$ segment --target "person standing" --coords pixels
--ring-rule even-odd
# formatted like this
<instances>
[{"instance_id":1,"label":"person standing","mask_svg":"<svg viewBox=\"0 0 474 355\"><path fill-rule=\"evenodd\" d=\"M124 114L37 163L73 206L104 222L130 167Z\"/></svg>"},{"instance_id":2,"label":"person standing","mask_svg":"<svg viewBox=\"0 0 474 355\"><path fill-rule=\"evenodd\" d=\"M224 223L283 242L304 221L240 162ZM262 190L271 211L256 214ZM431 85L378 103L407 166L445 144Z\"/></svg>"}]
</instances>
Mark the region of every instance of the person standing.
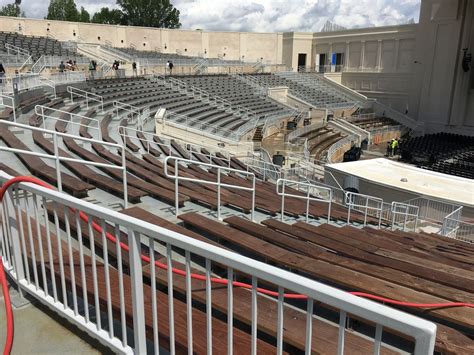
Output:
<instances>
[{"instance_id":1,"label":"person standing","mask_svg":"<svg viewBox=\"0 0 474 355\"><path fill-rule=\"evenodd\" d=\"M169 65L170 75L172 75L172 71L174 66L172 62L170 60Z\"/></svg>"},{"instance_id":2,"label":"person standing","mask_svg":"<svg viewBox=\"0 0 474 355\"><path fill-rule=\"evenodd\" d=\"M133 75L136 77L138 76L137 73L137 63L134 61L132 64Z\"/></svg>"},{"instance_id":3,"label":"person standing","mask_svg":"<svg viewBox=\"0 0 474 355\"><path fill-rule=\"evenodd\" d=\"M6 73L5 69L2 63L0 63L0 83L4 82L3 81L4 76L5 78L5 73Z\"/></svg>"},{"instance_id":4,"label":"person standing","mask_svg":"<svg viewBox=\"0 0 474 355\"><path fill-rule=\"evenodd\" d=\"M165 71L165 76L166 74L170 69L170 61L168 60L166 64Z\"/></svg>"},{"instance_id":5,"label":"person standing","mask_svg":"<svg viewBox=\"0 0 474 355\"><path fill-rule=\"evenodd\" d=\"M64 62L62 60L59 66L59 70L61 73L64 72L66 67L65 66Z\"/></svg>"}]
</instances>

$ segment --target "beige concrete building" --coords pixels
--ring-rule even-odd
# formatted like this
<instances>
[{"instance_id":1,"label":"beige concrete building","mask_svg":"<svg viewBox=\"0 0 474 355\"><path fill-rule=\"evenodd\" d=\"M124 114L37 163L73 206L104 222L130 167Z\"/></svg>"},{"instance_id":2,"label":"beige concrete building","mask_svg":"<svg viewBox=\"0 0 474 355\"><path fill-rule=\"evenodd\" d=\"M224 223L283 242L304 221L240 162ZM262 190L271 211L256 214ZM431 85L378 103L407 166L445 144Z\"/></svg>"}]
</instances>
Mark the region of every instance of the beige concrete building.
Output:
<instances>
[{"instance_id":1,"label":"beige concrete building","mask_svg":"<svg viewBox=\"0 0 474 355\"><path fill-rule=\"evenodd\" d=\"M474 62L469 71L465 71L467 63L463 66L464 54L474 53L474 0L422 0L420 19L418 24L357 29L332 32L304 33L297 32L277 33L213 32L197 30L175 30L65 22L31 19L0 17L0 31L18 31L25 35L50 36L63 41L77 41L99 44L109 42L116 47L134 47L145 50L155 50L167 53L179 53L192 56L213 57L249 62L260 61L267 64L284 64L293 70L303 67L322 72L332 79L371 98L377 99L418 121L424 122L425 132L448 131L474 135Z\"/></svg>"}]
</instances>

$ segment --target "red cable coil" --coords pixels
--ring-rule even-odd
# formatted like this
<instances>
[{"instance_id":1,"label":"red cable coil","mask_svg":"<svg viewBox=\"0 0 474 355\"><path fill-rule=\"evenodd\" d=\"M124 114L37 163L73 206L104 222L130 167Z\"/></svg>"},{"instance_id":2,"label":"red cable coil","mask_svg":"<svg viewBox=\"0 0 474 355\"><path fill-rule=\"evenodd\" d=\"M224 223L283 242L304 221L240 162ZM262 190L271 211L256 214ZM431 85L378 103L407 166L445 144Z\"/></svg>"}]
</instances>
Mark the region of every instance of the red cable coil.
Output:
<instances>
[{"instance_id":1,"label":"red cable coil","mask_svg":"<svg viewBox=\"0 0 474 355\"><path fill-rule=\"evenodd\" d=\"M404 307L417 308L424 308L469 307L474 308L474 304L459 302L454 302L427 304L398 301L362 292L348 292L353 295ZM14 323L11 303L8 290L8 286L1 256L0 261L2 264L0 268L0 282L2 286L2 291L4 295L6 315L7 315L7 337L4 349L4 355L10 354L13 341L14 327ZM53 189L52 187L40 180L33 177L23 176L19 176L11 179L1 186L0 193L0 203L3 199L4 195L10 186L22 182L27 182L36 184L49 189ZM283 296L288 299L307 299L307 295L299 294L285 293ZM275 297L279 296L278 292L273 291L262 288L256 288L260 293ZM252 285L243 282L233 281L231 285L252 290ZM209 281L219 284L227 285L229 280L213 277ZM191 278L202 281L206 281L206 276L197 274L191 273ZM186 276L186 272L176 268L172 268L172 272L181 276ZM105 232L107 239L116 244L116 238L111 233ZM92 221L92 226L95 231L102 233L102 229L96 222ZM86 223L90 222L88 216L80 211L80 218ZM168 269L167 265L159 262L155 260L155 265L160 268L166 270ZM127 245L120 241L120 247L128 253L129 249ZM142 260L149 263L151 259L147 256L141 255ZM74 209L70 208L74 213Z\"/></svg>"}]
</instances>

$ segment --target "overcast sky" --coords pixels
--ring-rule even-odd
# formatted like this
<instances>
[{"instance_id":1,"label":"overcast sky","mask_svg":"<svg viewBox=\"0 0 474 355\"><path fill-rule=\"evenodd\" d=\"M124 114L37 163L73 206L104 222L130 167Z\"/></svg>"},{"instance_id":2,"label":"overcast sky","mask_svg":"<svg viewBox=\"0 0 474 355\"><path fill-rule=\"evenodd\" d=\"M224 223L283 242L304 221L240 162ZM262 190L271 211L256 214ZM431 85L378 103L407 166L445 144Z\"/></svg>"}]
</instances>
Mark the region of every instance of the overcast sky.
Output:
<instances>
[{"instance_id":1,"label":"overcast sky","mask_svg":"<svg viewBox=\"0 0 474 355\"><path fill-rule=\"evenodd\" d=\"M420 0L172 0L172 2L181 12L180 19L184 29L202 29L211 30L268 32L283 31L319 31L327 20L348 28L393 25L407 23L411 18L418 22L419 16ZM26 13L27 17L42 18L46 15L49 0L22 0L22 8ZM76 0L77 7L84 6L91 14L105 6L114 7L117 0ZM4 5L14 0L0 0L0 5Z\"/></svg>"}]
</instances>

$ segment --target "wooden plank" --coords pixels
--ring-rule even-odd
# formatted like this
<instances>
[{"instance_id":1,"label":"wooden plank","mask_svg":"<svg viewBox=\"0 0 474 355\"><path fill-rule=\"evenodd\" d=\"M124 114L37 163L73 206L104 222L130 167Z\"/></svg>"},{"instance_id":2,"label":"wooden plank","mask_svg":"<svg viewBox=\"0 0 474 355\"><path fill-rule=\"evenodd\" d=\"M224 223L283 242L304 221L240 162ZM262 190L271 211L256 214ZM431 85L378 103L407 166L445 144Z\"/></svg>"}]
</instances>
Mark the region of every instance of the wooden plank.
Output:
<instances>
[{"instance_id":1,"label":"wooden plank","mask_svg":"<svg viewBox=\"0 0 474 355\"><path fill-rule=\"evenodd\" d=\"M374 267L369 260L357 260L352 257L330 252L325 248L316 244L297 239L285 234L237 216L233 216L223 220L232 227L241 231L289 250L311 258L321 260L385 280L423 292L429 293L454 302L467 302L474 303L474 294L450 287L440 285L439 283L427 280L393 269L382 266Z\"/></svg>"},{"instance_id":2,"label":"wooden plank","mask_svg":"<svg viewBox=\"0 0 474 355\"><path fill-rule=\"evenodd\" d=\"M32 174L49 183L57 187L57 176L56 169L49 166L40 158L25 154L17 153L17 156ZM87 196L87 191L95 188L94 186L83 182L75 177L65 173L61 172L63 188L66 192L72 194L73 196L81 198ZM2 139L8 147L15 148L27 151L31 150L14 134L5 126L3 124L0 128L0 139Z\"/></svg>"},{"instance_id":3,"label":"wooden plank","mask_svg":"<svg viewBox=\"0 0 474 355\"><path fill-rule=\"evenodd\" d=\"M366 242L360 242L351 236L357 232L344 236L340 235L337 227L324 225L318 227L302 222L298 222L291 226L274 220L268 220L263 222L264 224L301 238L305 238L309 241L316 243L345 254L345 255L362 260L370 261L371 263L392 268L442 284L470 292L474 292L474 274L458 269L449 267L442 264L430 263L428 260L414 257L407 254L402 254L380 248Z\"/></svg>"},{"instance_id":4,"label":"wooden plank","mask_svg":"<svg viewBox=\"0 0 474 355\"><path fill-rule=\"evenodd\" d=\"M221 223L212 220L195 213L188 213L178 216L186 224L206 233L211 236L224 240L244 250L250 254L271 262L280 267L291 269L325 282L335 283L341 287L348 288L353 291L360 291L406 302L425 303L445 303L447 300L417 291L364 274L322 261L312 259L302 255L296 254L267 242L261 241L254 237L236 230ZM474 309L458 308L438 309L424 310L423 313L448 321L463 327L474 328ZM406 309L412 313L417 313L412 309Z\"/></svg>"},{"instance_id":5,"label":"wooden plank","mask_svg":"<svg viewBox=\"0 0 474 355\"><path fill-rule=\"evenodd\" d=\"M127 172L127 184L148 193L149 195L172 205L174 205L175 199L174 193L165 189L161 189L155 185L146 182ZM76 143L74 139L65 137L63 140L66 146L75 154L85 159L96 162L106 164L110 164L109 161L89 150L82 148ZM123 179L123 175L121 171L105 167L99 167L99 169L103 171L116 180L122 183ZM180 194L179 197L179 205L184 207L184 202L188 200L187 197Z\"/></svg>"},{"instance_id":6,"label":"wooden plank","mask_svg":"<svg viewBox=\"0 0 474 355\"><path fill-rule=\"evenodd\" d=\"M67 161L62 161L61 163L85 182L93 185L118 197L123 198L124 193L123 184L118 182L117 181L106 176L95 172L85 164ZM44 137L43 132L35 131L32 136L35 143L50 154L54 154L54 145ZM140 198L146 195L146 193L131 186L127 190L128 200L132 203L140 203ZM61 157L74 158L62 149L58 147L58 152Z\"/></svg>"}]
</instances>

